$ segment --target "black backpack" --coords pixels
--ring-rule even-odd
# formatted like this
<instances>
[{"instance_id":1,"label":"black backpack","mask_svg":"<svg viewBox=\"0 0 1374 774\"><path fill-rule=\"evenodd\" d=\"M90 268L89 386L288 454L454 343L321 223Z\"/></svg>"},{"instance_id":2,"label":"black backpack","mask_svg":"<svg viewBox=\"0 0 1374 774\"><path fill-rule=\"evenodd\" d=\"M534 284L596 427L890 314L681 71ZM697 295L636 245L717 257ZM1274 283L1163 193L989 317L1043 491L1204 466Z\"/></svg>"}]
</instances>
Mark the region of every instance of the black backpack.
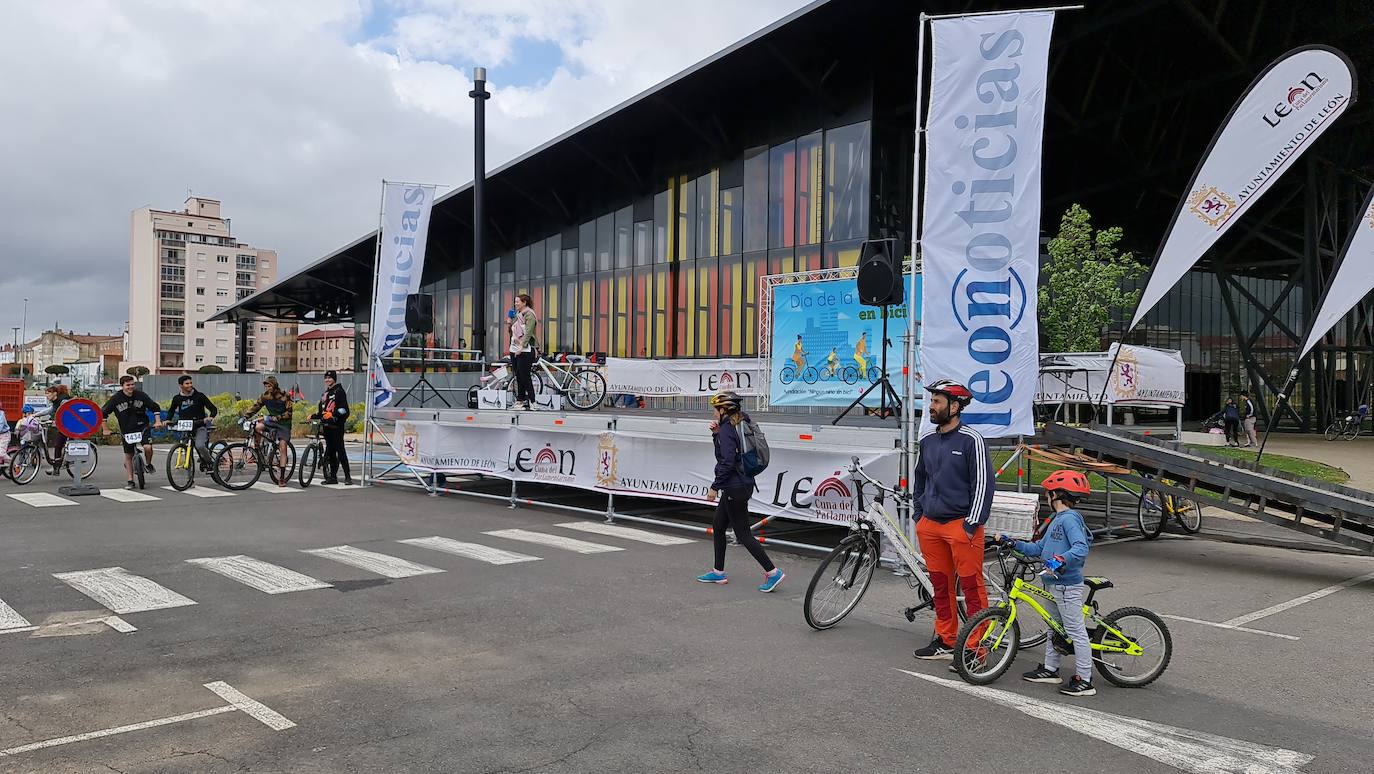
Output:
<instances>
[{"instance_id":1,"label":"black backpack","mask_svg":"<svg viewBox=\"0 0 1374 774\"><path fill-rule=\"evenodd\" d=\"M751 417L744 415L739 424L735 428L740 439L740 465L744 473L751 477L755 477L764 471L768 467L770 459L770 449L766 436L758 425Z\"/></svg>"}]
</instances>

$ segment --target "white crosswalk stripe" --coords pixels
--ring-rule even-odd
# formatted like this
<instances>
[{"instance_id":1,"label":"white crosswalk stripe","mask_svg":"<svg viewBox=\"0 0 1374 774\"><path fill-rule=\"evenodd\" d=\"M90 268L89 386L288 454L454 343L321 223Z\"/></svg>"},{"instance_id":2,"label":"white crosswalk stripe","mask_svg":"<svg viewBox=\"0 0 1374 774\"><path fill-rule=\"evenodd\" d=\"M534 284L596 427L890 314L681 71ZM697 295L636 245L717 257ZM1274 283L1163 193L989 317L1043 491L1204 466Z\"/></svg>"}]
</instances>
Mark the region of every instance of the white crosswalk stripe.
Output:
<instances>
[{"instance_id":1,"label":"white crosswalk stripe","mask_svg":"<svg viewBox=\"0 0 1374 774\"><path fill-rule=\"evenodd\" d=\"M206 486L195 485L180 493L200 498L205 498L228 497L236 495L238 493L217 488L213 488ZM175 492L175 488L168 486L163 486L162 489Z\"/></svg>"},{"instance_id":2,"label":"white crosswalk stripe","mask_svg":"<svg viewBox=\"0 0 1374 774\"><path fill-rule=\"evenodd\" d=\"M196 602L146 578L130 573L120 566L100 569L52 574L56 577L92 599L114 613L123 614L192 605Z\"/></svg>"},{"instance_id":3,"label":"white crosswalk stripe","mask_svg":"<svg viewBox=\"0 0 1374 774\"><path fill-rule=\"evenodd\" d=\"M495 565L501 565L540 560L540 557L517 553L479 544L464 542L438 536L424 538L404 539L397 542L473 559Z\"/></svg>"},{"instance_id":4,"label":"white crosswalk stripe","mask_svg":"<svg viewBox=\"0 0 1374 774\"><path fill-rule=\"evenodd\" d=\"M443 570L388 555L356 548L348 545L316 549L304 549L303 553L318 556L362 569L389 578L400 578L444 572Z\"/></svg>"},{"instance_id":5,"label":"white crosswalk stripe","mask_svg":"<svg viewBox=\"0 0 1374 774\"><path fill-rule=\"evenodd\" d=\"M101 489L100 496L107 499L118 502L138 502L157 501L161 498L141 492L133 490L121 489L115 489Z\"/></svg>"},{"instance_id":6,"label":"white crosswalk stripe","mask_svg":"<svg viewBox=\"0 0 1374 774\"><path fill-rule=\"evenodd\" d=\"M11 629L29 627L30 622L6 603L0 599L0 631Z\"/></svg>"},{"instance_id":7,"label":"white crosswalk stripe","mask_svg":"<svg viewBox=\"0 0 1374 774\"><path fill-rule=\"evenodd\" d=\"M487 535L542 545L585 554L612 552L625 550L620 547L607 545L560 536L521 529L507 529L484 532Z\"/></svg>"},{"instance_id":8,"label":"white crosswalk stripe","mask_svg":"<svg viewBox=\"0 0 1374 774\"><path fill-rule=\"evenodd\" d=\"M30 492L26 493L8 494L8 497L31 506L40 508L49 507L78 505L76 502L47 492Z\"/></svg>"},{"instance_id":9,"label":"white crosswalk stripe","mask_svg":"<svg viewBox=\"0 0 1374 774\"><path fill-rule=\"evenodd\" d=\"M252 489L271 494L298 493L304 490L288 483L288 486L280 486L268 482L260 481L253 484Z\"/></svg>"},{"instance_id":10,"label":"white crosswalk stripe","mask_svg":"<svg viewBox=\"0 0 1374 774\"><path fill-rule=\"evenodd\" d=\"M189 563L197 565L269 594L277 594L318 589L331 588L331 584L323 582L301 573L244 555L223 556L185 560Z\"/></svg>"},{"instance_id":11,"label":"white crosswalk stripe","mask_svg":"<svg viewBox=\"0 0 1374 774\"><path fill-rule=\"evenodd\" d=\"M655 532L599 522L570 522L555 525L559 527L662 546L688 544L696 541L684 537L661 534Z\"/></svg>"}]
</instances>

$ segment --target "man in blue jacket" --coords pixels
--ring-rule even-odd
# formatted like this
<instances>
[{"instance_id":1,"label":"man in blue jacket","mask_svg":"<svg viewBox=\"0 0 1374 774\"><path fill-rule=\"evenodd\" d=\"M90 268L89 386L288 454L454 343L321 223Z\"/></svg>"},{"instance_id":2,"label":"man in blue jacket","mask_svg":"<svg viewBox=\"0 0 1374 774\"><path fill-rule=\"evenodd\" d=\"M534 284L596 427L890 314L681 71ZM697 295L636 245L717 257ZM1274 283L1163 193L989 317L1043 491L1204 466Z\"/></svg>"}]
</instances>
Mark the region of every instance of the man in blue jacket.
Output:
<instances>
[{"instance_id":1,"label":"man in blue jacket","mask_svg":"<svg viewBox=\"0 0 1374 774\"><path fill-rule=\"evenodd\" d=\"M939 380L925 387L931 394L926 409L937 430L922 438L913 483L913 502L918 520L915 530L934 590L935 635L930 644L914 652L916 658L930 660L951 660L959 623L955 612L956 584L962 589L969 618L986 606L986 593L982 576L984 525L989 516L996 479L984 439L972 428L961 425L960 414L973 398L966 386L949 380Z\"/></svg>"}]
</instances>

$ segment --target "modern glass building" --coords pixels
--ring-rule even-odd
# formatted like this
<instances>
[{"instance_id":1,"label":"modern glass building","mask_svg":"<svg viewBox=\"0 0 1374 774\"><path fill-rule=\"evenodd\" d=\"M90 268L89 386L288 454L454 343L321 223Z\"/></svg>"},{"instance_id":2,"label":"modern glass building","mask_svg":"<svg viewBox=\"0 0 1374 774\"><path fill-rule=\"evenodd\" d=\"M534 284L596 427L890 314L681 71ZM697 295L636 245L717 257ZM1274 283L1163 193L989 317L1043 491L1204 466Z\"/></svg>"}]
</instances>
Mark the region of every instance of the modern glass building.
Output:
<instances>
[{"instance_id":1,"label":"modern glass building","mask_svg":"<svg viewBox=\"0 0 1374 774\"><path fill-rule=\"evenodd\" d=\"M635 357L749 356L757 352L758 278L765 274L854 265L863 239L889 237L910 244L914 152L917 13L996 9L998 3L821 0L487 174L483 255L472 256L473 189L466 185L440 199L432 219L423 290L436 298L435 347L462 348L474 343L474 310L484 304L488 356L500 353L504 313L516 292L532 295L547 350ZM1122 225L1126 246L1145 259L1152 254L1211 135L1254 75L1294 44L1317 41L1341 47L1364 70L1374 73L1374 22L1358 0L1332 0L1328 13L1307 19L1299 41L1287 13L1257 13L1202 0L1177 3L1102 4L1058 17L1052 48L1043 183L1042 235L1048 241L1070 203L1086 205L1098 226ZM1129 340L1183 351L1195 417L1208 415L1235 389L1273 398L1374 170L1374 110L1347 114L1163 302ZM224 320L367 321L376 233L370 233L223 313ZM1288 423L1308 427L1367 394L1374 357L1368 301L1306 362ZM474 296L477 271L485 277L485 297ZM1203 73L1189 66L1200 56L1209 62Z\"/></svg>"}]
</instances>

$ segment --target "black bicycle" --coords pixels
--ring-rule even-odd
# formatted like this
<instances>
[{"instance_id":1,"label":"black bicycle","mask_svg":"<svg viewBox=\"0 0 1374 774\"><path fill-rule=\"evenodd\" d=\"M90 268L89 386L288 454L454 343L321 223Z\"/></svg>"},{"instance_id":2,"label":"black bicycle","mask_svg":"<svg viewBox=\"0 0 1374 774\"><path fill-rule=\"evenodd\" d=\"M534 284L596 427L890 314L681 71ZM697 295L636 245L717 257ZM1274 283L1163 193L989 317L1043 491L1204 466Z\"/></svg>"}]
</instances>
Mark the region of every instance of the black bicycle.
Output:
<instances>
[{"instance_id":1,"label":"black bicycle","mask_svg":"<svg viewBox=\"0 0 1374 774\"><path fill-rule=\"evenodd\" d=\"M213 466L219 482L228 489L238 491L246 490L258 481L264 470L268 471L269 478L278 485L285 487L295 469L296 453L294 446L287 440L287 459L281 460L277 442L265 440L256 430L257 416L242 419L240 426L246 435L244 441L228 444L215 454Z\"/></svg>"},{"instance_id":2,"label":"black bicycle","mask_svg":"<svg viewBox=\"0 0 1374 774\"><path fill-rule=\"evenodd\" d=\"M51 425L33 416L18 423L14 436L20 439L18 445L9 451L9 462L5 468L5 475L21 486L31 482L45 463L49 468L49 474L54 475L53 470L59 468L69 474L72 463L62 458L53 458L48 440ZM93 443L90 448L89 467L83 471L82 479L90 478L98 464L98 453Z\"/></svg>"},{"instance_id":3,"label":"black bicycle","mask_svg":"<svg viewBox=\"0 0 1374 774\"><path fill-rule=\"evenodd\" d=\"M323 457L325 446L322 435L322 421L318 419L313 419L310 425L310 441L302 451L297 472L298 480L302 488L307 488L312 482Z\"/></svg>"}]
</instances>

